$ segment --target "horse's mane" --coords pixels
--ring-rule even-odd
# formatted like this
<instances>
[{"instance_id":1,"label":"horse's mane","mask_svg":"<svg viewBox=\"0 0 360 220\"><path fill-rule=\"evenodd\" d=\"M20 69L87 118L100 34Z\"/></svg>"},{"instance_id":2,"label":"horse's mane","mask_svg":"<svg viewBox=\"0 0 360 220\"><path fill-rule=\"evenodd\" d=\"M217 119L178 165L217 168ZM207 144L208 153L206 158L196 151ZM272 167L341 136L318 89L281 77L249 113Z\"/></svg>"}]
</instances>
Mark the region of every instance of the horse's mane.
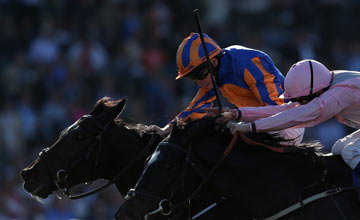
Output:
<instances>
[{"instance_id":1,"label":"horse's mane","mask_svg":"<svg viewBox=\"0 0 360 220\"><path fill-rule=\"evenodd\" d=\"M123 120L118 118L114 120L115 124L116 124L119 126L125 127L128 131L135 135L141 136L140 137L141 139L146 138L146 139L150 137L151 135L149 131L149 126L141 123L134 123L126 122Z\"/></svg>"},{"instance_id":2,"label":"horse's mane","mask_svg":"<svg viewBox=\"0 0 360 220\"><path fill-rule=\"evenodd\" d=\"M225 124L217 124L215 121L217 116L213 117L207 117L199 119L189 122L185 123L176 121L175 126L177 126L181 129L191 129L188 133L192 133L196 132L200 130L201 135L202 135L220 140L224 140L230 143L230 141L233 136L228 129ZM245 134L245 136L256 142L270 146L276 148L284 147L284 143L288 143L293 140L288 140L275 133L259 132L251 132ZM286 145L294 150L290 151L293 153L310 156L311 157L321 156L324 153L320 152L323 147L319 141L312 141L299 144ZM192 128L195 131L191 131Z\"/></svg>"},{"instance_id":3,"label":"horse's mane","mask_svg":"<svg viewBox=\"0 0 360 220\"><path fill-rule=\"evenodd\" d=\"M293 139L286 139L282 137L277 134L264 132L260 132L256 133L250 133L246 134L246 136L261 143L268 145L272 147L279 147L284 146L284 143L289 143L289 141L293 141ZM324 146L317 140L313 140L315 141L309 141L298 144L289 144L288 146L299 149L300 153L302 149L305 150L311 148L312 148L314 152L321 154L321 150Z\"/></svg>"}]
</instances>

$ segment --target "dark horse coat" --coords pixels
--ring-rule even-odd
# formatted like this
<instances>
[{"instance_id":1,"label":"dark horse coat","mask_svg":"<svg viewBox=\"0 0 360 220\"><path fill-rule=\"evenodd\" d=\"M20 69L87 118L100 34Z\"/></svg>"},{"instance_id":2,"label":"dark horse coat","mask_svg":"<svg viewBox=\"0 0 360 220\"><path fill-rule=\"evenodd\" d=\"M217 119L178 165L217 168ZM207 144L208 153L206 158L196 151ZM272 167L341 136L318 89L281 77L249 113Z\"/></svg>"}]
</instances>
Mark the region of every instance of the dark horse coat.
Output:
<instances>
[{"instance_id":1,"label":"dark horse coat","mask_svg":"<svg viewBox=\"0 0 360 220\"><path fill-rule=\"evenodd\" d=\"M21 176L24 181L24 188L35 197L44 198L48 197L53 191L57 190L55 183L58 170L64 170L68 176L62 183L58 183L62 189L66 184L69 189L78 184L100 179L112 180L116 176L123 173L115 182L118 189L122 195L126 195L129 190L136 182L143 170L146 158L153 152L160 140L156 140L153 146L147 149L152 136L147 130L147 126L142 124L132 124L119 120L115 120L125 107L125 100L112 100L111 98L105 97L97 102L90 113L86 115L64 130L60 135L57 141L48 148L45 148L39 156L28 166L21 171ZM203 192L200 193L198 198L194 200L194 210L196 211L200 209L221 196L222 195L210 194L205 187ZM222 213L227 212L232 214L231 210L232 203L227 201L220 206L203 216L203 219L209 219L213 215L217 216L217 212ZM134 165L126 169L132 163Z\"/></svg>"},{"instance_id":2,"label":"dark horse coat","mask_svg":"<svg viewBox=\"0 0 360 220\"><path fill-rule=\"evenodd\" d=\"M328 156L322 155L312 146L292 147L292 152L280 153L272 151L264 147L250 145L239 139L231 152L211 176L206 180L206 186L214 192L231 200L234 207L232 214L237 219L265 219L305 199L322 192L332 189L351 187L352 183L351 171L343 162L339 156ZM156 220L158 214L148 214L159 207L159 202L166 198L167 205L162 204L167 211L173 209L169 219L177 219L177 213L191 212L191 203L187 200L204 179L214 165L221 157L232 136L223 129L214 129L213 119L207 118L191 123L183 129L175 126L171 135L167 142L160 144L147 165L141 177L133 190L129 192L126 203L119 209L118 218L124 214L132 216L132 219L141 219L143 215L153 216ZM301 220L316 219L360 219L360 207L355 190L349 190L316 200L288 214L280 219L297 219ZM279 139L271 137L267 134L250 134L251 138L268 145L278 146ZM215 219L226 219L220 214ZM193 216L197 213L192 213L188 216Z\"/></svg>"}]
</instances>

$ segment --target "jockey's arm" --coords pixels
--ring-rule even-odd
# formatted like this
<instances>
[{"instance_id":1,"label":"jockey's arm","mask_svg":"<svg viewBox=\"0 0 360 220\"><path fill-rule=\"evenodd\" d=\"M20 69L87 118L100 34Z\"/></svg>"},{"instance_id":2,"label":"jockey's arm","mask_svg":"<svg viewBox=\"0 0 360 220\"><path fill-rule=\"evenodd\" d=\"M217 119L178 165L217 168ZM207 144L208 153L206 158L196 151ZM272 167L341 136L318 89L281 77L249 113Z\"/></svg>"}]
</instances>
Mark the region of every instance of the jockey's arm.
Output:
<instances>
[{"instance_id":1,"label":"jockey's arm","mask_svg":"<svg viewBox=\"0 0 360 220\"><path fill-rule=\"evenodd\" d=\"M168 135L171 131L173 126L171 125L176 121L174 120L179 120L183 122L187 121L188 120L194 120L200 118L201 118L206 115L206 112L201 109L205 107L210 107L215 99L215 97L214 92L210 89L203 87L199 87L199 88L195 96L187 108L179 113L175 118L162 128L156 125L151 125L148 130L156 133L164 137Z\"/></svg>"},{"instance_id":2,"label":"jockey's arm","mask_svg":"<svg viewBox=\"0 0 360 220\"><path fill-rule=\"evenodd\" d=\"M165 137L171 132L172 128L172 127L169 122L169 124L168 124L163 127L162 128L156 125L152 125L149 127L149 131L152 132L153 132L163 137Z\"/></svg>"}]
</instances>

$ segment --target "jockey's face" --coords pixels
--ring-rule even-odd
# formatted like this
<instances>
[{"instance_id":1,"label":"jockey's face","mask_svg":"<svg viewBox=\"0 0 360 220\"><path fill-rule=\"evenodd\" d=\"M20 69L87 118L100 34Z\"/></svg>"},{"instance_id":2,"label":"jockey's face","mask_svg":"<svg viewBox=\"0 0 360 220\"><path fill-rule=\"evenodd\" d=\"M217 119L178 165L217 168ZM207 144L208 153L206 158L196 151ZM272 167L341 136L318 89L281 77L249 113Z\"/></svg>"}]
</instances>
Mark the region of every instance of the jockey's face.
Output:
<instances>
[{"instance_id":1,"label":"jockey's face","mask_svg":"<svg viewBox=\"0 0 360 220\"><path fill-rule=\"evenodd\" d=\"M209 72L209 68L207 63L203 63L203 64L197 67L191 72L187 75L185 77L189 79L194 81L198 80L202 80L206 78L206 77Z\"/></svg>"},{"instance_id":2,"label":"jockey's face","mask_svg":"<svg viewBox=\"0 0 360 220\"><path fill-rule=\"evenodd\" d=\"M207 75L204 79L200 80L195 80L196 84L201 87L206 87L210 89L214 88L213 87L213 85L211 79L211 74L209 74L209 71Z\"/></svg>"},{"instance_id":3,"label":"jockey's face","mask_svg":"<svg viewBox=\"0 0 360 220\"><path fill-rule=\"evenodd\" d=\"M299 104L304 105L310 102L315 98L318 97L327 90L327 89L328 88L324 89L318 92L311 95L298 97L289 99L293 102L298 102Z\"/></svg>"},{"instance_id":4,"label":"jockey's face","mask_svg":"<svg viewBox=\"0 0 360 220\"><path fill-rule=\"evenodd\" d=\"M203 87L207 87L208 89L212 89L213 87L212 81L211 79L211 75L209 71L209 68L205 68L202 72L203 77L204 76L206 75L206 77L201 79L196 79L195 81L197 85ZM213 70L219 64L219 60L218 62L217 58L212 58L211 61L211 63L213 67Z\"/></svg>"}]
</instances>

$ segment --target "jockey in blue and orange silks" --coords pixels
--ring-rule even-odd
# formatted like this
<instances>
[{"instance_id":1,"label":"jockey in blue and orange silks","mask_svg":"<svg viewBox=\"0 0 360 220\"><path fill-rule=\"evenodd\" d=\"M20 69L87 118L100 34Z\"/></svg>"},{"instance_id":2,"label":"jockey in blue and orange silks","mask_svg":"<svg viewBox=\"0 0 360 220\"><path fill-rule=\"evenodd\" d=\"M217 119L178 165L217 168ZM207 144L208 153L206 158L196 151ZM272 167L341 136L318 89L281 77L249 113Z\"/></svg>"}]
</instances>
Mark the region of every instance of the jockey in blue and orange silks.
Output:
<instances>
[{"instance_id":1,"label":"jockey in blue and orange silks","mask_svg":"<svg viewBox=\"0 0 360 220\"><path fill-rule=\"evenodd\" d=\"M284 86L284 77L276 67L271 59L268 55L261 51L236 45L221 49L217 43L212 39L208 35L204 34L204 38L209 55L210 61L213 67L216 81L220 94L237 107L255 107L273 105L279 106L284 104L284 99L279 97L282 95ZM192 120L200 118L207 114L207 110L211 107L216 98L215 92L211 81L208 66L199 34L195 33L191 33L180 45L177 51L177 57L178 75L175 79L188 78L196 82L198 89L197 93L188 107L177 115L177 119L184 121L190 119ZM278 133L286 139L291 139L296 143L300 143L304 132L304 128L289 128ZM155 125L151 126L152 130L163 136L169 133L171 129L171 122L163 128L161 128ZM255 118L257 119L269 116L269 112L262 112L252 111L247 113L246 117ZM229 117L229 119L239 119L246 115L241 115L241 111L234 111Z\"/></svg>"}]
</instances>

